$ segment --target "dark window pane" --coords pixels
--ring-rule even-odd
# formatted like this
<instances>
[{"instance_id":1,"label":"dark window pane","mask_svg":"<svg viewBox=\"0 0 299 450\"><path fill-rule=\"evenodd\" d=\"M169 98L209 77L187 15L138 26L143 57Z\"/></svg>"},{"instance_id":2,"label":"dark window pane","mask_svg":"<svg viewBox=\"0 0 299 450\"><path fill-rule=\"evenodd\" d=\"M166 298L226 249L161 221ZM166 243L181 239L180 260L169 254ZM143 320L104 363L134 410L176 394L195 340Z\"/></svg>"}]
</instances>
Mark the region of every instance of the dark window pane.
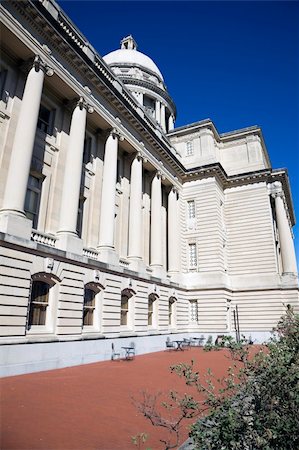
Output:
<instances>
[{"instance_id":1,"label":"dark window pane","mask_svg":"<svg viewBox=\"0 0 299 450\"><path fill-rule=\"evenodd\" d=\"M51 111L47 108L45 106L41 105L40 107L38 119L37 128L46 133L50 132L49 131L50 119L51 115Z\"/></svg>"},{"instance_id":2,"label":"dark window pane","mask_svg":"<svg viewBox=\"0 0 299 450\"><path fill-rule=\"evenodd\" d=\"M93 325L94 317L95 304L95 300L96 292L90 289L86 288L85 287L84 294L83 317L83 326L89 325Z\"/></svg>"},{"instance_id":3,"label":"dark window pane","mask_svg":"<svg viewBox=\"0 0 299 450\"><path fill-rule=\"evenodd\" d=\"M33 281L31 291L30 306L29 319L28 326L35 325L45 325L46 321L46 315L48 303L48 299L50 286L46 283L39 281Z\"/></svg>"}]
</instances>

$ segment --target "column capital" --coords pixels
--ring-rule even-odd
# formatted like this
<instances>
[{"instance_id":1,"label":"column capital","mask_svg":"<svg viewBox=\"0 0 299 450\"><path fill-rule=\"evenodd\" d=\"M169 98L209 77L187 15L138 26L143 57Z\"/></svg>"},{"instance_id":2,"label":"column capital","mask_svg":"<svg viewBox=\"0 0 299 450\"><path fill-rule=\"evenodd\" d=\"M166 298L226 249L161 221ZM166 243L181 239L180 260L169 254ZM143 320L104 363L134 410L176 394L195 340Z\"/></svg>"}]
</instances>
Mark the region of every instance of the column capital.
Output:
<instances>
[{"instance_id":1,"label":"column capital","mask_svg":"<svg viewBox=\"0 0 299 450\"><path fill-rule=\"evenodd\" d=\"M111 136L114 138L116 138L120 141L122 141L124 140L124 136L121 133L117 128L113 127L113 128L107 131L107 138Z\"/></svg>"},{"instance_id":2,"label":"column capital","mask_svg":"<svg viewBox=\"0 0 299 450\"><path fill-rule=\"evenodd\" d=\"M164 181L166 179L165 176L161 171L162 170L156 169L156 171L154 177L158 177L157 178L162 180Z\"/></svg>"},{"instance_id":3,"label":"column capital","mask_svg":"<svg viewBox=\"0 0 299 450\"><path fill-rule=\"evenodd\" d=\"M178 188L176 186L172 185L169 193L172 193L170 192L177 194L178 194Z\"/></svg>"},{"instance_id":4,"label":"column capital","mask_svg":"<svg viewBox=\"0 0 299 450\"><path fill-rule=\"evenodd\" d=\"M68 101L66 105L67 109L72 113L78 106L81 111L85 108L88 113L93 113L94 111L94 109L87 101L83 96L80 96Z\"/></svg>"},{"instance_id":5,"label":"column capital","mask_svg":"<svg viewBox=\"0 0 299 450\"><path fill-rule=\"evenodd\" d=\"M92 113L94 112L94 108L88 103L84 97L80 96L79 100L76 101L76 107L77 105L80 109L81 111L84 107L88 113Z\"/></svg>"},{"instance_id":6,"label":"column capital","mask_svg":"<svg viewBox=\"0 0 299 450\"><path fill-rule=\"evenodd\" d=\"M33 67L37 73L41 70L48 76L53 76L54 72L53 68L48 65L39 55L35 55L35 57L30 59L26 61L21 65L21 69L25 71L25 72L29 72Z\"/></svg>"},{"instance_id":7,"label":"column capital","mask_svg":"<svg viewBox=\"0 0 299 450\"><path fill-rule=\"evenodd\" d=\"M282 188L282 184L280 181L276 181L272 183L270 183L267 185L269 194L273 198L279 197L284 198L284 193Z\"/></svg>"},{"instance_id":8,"label":"column capital","mask_svg":"<svg viewBox=\"0 0 299 450\"><path fill-rule=\"evenodd\" d=\"M135 159L139 160L137 161L147 162L147 159L143 152L138 150L135 156Z\"/></svg>"}]
</instances>

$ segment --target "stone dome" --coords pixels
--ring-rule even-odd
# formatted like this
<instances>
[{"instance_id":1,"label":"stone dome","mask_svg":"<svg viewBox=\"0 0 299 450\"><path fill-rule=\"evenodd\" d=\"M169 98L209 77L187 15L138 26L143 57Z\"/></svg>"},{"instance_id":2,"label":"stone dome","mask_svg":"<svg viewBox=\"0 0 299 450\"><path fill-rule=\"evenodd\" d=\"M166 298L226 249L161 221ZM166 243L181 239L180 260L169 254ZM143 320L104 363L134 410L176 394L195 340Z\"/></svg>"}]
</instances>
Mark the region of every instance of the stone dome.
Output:
<instances>
[{"instance_id":1,"label":"stone dome","mask_svg":"<svg viewBox=\"0 0 299 450\"><path fill-rule=\"evenodd\" d=\"M103 59L110 67L113 72L122 82L141 106L147 115L151 116L153 122L165 132L172 130L174 126L174 122L176 115L176 107L167 90L161 72L151 58L137 50L137 44L133 37L130 35L121 40L121 48L111 52L104 56Z\"/></svg>"},{"instance_id":2,"label":"stone dome","mask_svg":"<svg viewBox=\"0 0 299 450\"><path fill-rule=\"evenodd\" d=\"M153 73L157 76L163 81L163 77L160 71L154 61L146 55L138 51L136 42L131 35L124 38L121 42L121 48L117 50L113 51L109 53L103 57L104 61L110 66L120 66L124 65L130 67L140 67L145 69Z\"/></svg>"}]
</instances>

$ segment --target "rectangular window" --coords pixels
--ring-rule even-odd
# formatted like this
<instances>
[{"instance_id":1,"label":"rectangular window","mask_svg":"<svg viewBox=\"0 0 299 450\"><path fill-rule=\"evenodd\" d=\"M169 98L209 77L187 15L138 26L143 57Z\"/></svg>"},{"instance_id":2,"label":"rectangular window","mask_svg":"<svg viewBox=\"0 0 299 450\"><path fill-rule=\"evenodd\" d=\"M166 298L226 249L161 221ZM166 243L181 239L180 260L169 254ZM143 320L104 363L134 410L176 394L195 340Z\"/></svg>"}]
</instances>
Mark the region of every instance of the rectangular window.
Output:
<instances>
[{"instance_id":1,"label":"rectangular window","mask_svg":"<svg viewBox=\"0 0 299 450\"><path fill-rule=\"evenodd\" d=\"M154 116L155 112L155 100L145 95L143 97L143 104L146 111L147 112L152 116Z\"/></svg>"},{"instance_id":2,"label":"rectangular window","mask_svg":"<svg viewBox=\"0 0 299 450\"><path fill-rule=\"evenodd\" d=\"M186 144L186 155L188 156L192 156L194 154L193 147L193 143L192 141L188 141Z\"/></svg>"},{"instance_id":3,"label":"rectangular window","mask_svg":"<svg viewBox=\"0 0 299 450\"><path fill-rule=\"evenodd\" d=\"M190 321L194 323L198 323L198 309L197 300L190 300Z\"/></svg>"},{"instance_id":4,"label":"rectangular window","mask_svg":"<svg viewBox=\"0 0 299 450\"><path fill-rule=\"evenodd\" d=\"M92 139L91 137L87 137L86 139L85 137L84 144L83 161L84 164L86 164L92 161L92 153L91 148L92 150Z\"/></svg>"},{"instance_id":5,"label":"rectangular window","mask_svg":"<svg viewBox=\"0 0 299 450\"><path fill-rule=\"evenodd\" d=\"M169 326L173 326L174 324L174 314L175 300L174 298L170 298L168 304L168 318Z\"/></svg>"},{"instance_id":6,"label":"rectangular window","mask_svg":"<svg viewBox=\"0 0 299 450\"><path fill-rule=\"evenodd\" d=\"M120 324L123 325L127 325L128 320L129 302L129 297L126 295L122 295L121 298L121 320Z\"/></svg>"},{"instance_id":7,"label":"rectangular window","mask_svg":"<svg viewBox=\"0 0 299 450\"><path fill-rule=\"evenodd\" d=\"M30 307L29 316L28 329L33 325L46 325L46 317L47 309L49 301L49 292L50 286L46 283L38 281L33 281L31 289Z\"/></svg>"},{"instance_id":8,"label":"rectangular window","mask_svg":"<svg viewBox=\"0 0 299 450\"><path fill-rule=\"evenodd\" d=\"M151 326L153 325L153 299L149 298L148 307L148 325Z\"/></svg>"},{"instance_id":9,"label":"rectangular window","mask_svg":"<svg viewBox=\"0 0 299 450\"><path fill-rule=\"evenodd\" d=\"M77 223L76 230L78 234L78 235L80 238L82 234L83 224L84 205L84 203L86 199L84 198L86 197L80 196L79 201L77 219Z\"/></svg>"},{"instance_id":10,"label":"rectangular window","mask_svg":"<svg viewBox=\"0 0 299 450\"><path fill-rule=\"evenodd\" d=\"M83 326L89 326L93 325L94 318L95 304L95 298L96 294L93 290L86 288L85 287L84 295L83 316Z\"/></svg>"},{"instance_id":11,"label":"rectangular window","mask_svg":"<svg viewBox=\"0 0 299 450\"><path fill-rule=\"evenodd\" d=\"M197 266L197 248L196 243L193 243L189 244L189 267L192 268L196 268Z\"/></svg>"},{"instance_id":12,"label":"rectangular window","mask_svg":"<svg viewBox=\"0 0 299 450\"><path fill-rule=\"evenodd\" d=\"M37 229L38 222L38 218L40 199L42 183L42 179L32 175L29 176L26 195L25 200L25 205L24 210L25 208L26 217L33 221L33 228Z\"/></svg>"},{"instance_id":13,"label":"rectangular window","mask_svg":"<svg viewBox=\"0 0 299 450\"><path fill-rule=\"evenodd\" d=\"M195 217L195 201L193 200L187 202L188 204L188 218L190 219L194 219Z\"/></svg>"},{"instance_id":14,"label":"rectangular window","mask_svg":"<svg viewBox=\"0 0 299 450\"><path fill-rule=\"evenodd\" d=\"M7 70L1 70L0 73L0 100L4 100L5 102L5 94L4 96L5 91L5 87L7 76Z\"/></svg>"},{"instance_id":15,"label":"rectangular window","mask_svg":"<svg viewBox=\"0 0 299 450\"><path fill-rule=\"evenodd\" d=\"M52 130L51 129L51 121L52 117L51 110L41 104L40 107L38 118L37 128L43 132L49 135Z\"/></svg>"}]
</instances>

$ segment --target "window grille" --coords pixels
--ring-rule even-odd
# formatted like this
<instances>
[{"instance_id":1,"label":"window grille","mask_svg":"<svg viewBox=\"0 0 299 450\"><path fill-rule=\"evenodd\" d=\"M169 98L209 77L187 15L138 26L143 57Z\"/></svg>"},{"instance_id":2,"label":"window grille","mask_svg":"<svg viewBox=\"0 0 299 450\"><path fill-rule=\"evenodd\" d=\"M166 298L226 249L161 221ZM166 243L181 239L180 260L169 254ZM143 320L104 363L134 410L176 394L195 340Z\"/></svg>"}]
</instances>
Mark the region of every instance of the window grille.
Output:
<instances>
[{"instance_id":1,"label":"window grille","mask_svg":"<svg viewBox=\"0 0 299 450\"><path fill-rule=\"evenodd\" d=\"M193 147L193 143L192 141L188 141L186 144L186 152L187 156L192 156L194 153Z\"/></svg>"},{"instance_id":2,"label":"window grille","mask_svg":"<svg viewBox=\"0 0 299 450\"><path fill-rule=\"evenodd\" d=\"M195 201L193 200L189 201L188 202L188 218L190 219L194 219L196 215L195 210Z\"/></svg>"},{"instance_id":3,"label":"window grille","mask_svg":"<svg viewBox=\"0 0 299 450\"><path fill-rule=\"evenodd\" d=\"M191 300L190 303L190 321L196 323L198 322L198 309L197 300Z\"/></svg>"},{"instance_id":4,"label":"window grille","mask_svg":"<svg viewBox=\"0 0 299 450\"><path fill-rule=\"evenodd\" d=\"M191 243L190 245L189 243L189 264L190 268L196 268L197 266L197 247L195 243Z\"/></svg>"}]
</instances>

